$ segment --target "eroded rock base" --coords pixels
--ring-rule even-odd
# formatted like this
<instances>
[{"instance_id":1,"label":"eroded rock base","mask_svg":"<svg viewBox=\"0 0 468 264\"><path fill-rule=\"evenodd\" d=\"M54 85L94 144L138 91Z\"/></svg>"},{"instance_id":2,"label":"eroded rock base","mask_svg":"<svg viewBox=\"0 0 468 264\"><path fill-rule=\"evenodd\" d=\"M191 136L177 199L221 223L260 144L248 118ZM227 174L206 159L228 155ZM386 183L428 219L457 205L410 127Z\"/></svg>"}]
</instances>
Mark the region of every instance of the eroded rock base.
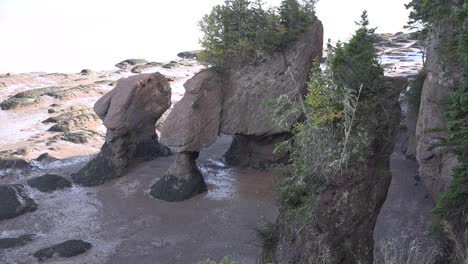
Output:
<instances>
[{"instance_id":1,"label":"eroded rock base","mask_svg":"<svg viewBox=\"0 0 468 264\"><path fill-rule=\"evenodd\" d=\"M183 152L178 154L174 163L171 167L166 175L160 179L151 187L150 194L154 198L170 202L176 202L186 200L192 197L207 191L207 187L202 174L198 168L196 163L199 153L197 152Z\"/></svg>"}]
</instances>

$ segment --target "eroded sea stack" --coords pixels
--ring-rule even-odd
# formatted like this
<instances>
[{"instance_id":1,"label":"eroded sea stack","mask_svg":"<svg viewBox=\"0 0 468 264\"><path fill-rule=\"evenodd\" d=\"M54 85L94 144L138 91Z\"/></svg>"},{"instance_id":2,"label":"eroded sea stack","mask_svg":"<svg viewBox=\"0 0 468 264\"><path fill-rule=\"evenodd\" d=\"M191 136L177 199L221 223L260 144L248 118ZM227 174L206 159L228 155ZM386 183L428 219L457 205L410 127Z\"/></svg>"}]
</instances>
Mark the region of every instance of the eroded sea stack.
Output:
<instances>
[{"instance_id":1,"label":"eroded sea stack","mask_svg":"<svg viewBox=\"0 0 468 264\"><path fill-rule=\"evenodd\" d=\"M166 77L159 73L137 75L119 80L115 88L96 102L94 109L97 114L102 120L107 130L106 141L97 157L90 162L77 173L72 176L76 183L86 186L97 186L109 180L122 176L130 166L139 160L149 160L161 156L166 156L170 154L169 149L159 144L158 137L155 131L155 123L171 105L171 89Z\"/></svg>"},{"instance_id":2,"label":"eroded sea stack","mask_svg":"<svg viewBox=\"0 0 468 264\"><path fill-rule=\"evenodd\" d=\"M167 175L154 184L151 191L153 197L169 201L179 201L187 199L206 190L206 185L197 168L193 165L201 149L213 143L221 133L235 135L234 144L227 153L228 162L233 161L238 165L246 165L257 167L279 159L273 155L273 146L289 133L297 116L292 113L288 116L291 104L298 104L301 96L305 93L305 85L314 61L318 61L322 58L323 36L323 27L320 21L316 20L309 29L283 52L274 54L253 64L241 68L222 71L212 68L202 71L185 84L186 93L182 100L175 105L174 109L168 117L162 130L161 142L178 152L178 157ZM189 164L190 168L178 168Z\"/></svg>"}]
</instances>

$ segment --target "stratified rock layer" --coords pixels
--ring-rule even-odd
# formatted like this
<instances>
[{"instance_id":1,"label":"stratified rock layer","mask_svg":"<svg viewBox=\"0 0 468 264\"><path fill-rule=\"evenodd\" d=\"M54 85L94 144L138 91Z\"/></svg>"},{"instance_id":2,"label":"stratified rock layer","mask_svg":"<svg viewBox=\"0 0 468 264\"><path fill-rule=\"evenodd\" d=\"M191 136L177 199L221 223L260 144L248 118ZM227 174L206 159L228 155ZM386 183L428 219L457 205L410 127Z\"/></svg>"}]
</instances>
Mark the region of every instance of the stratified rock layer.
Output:
<instances>
[{"instance_id":1,"label":"stratified rock layer","mask_svg":"<svg viewBox=\"0 0 468 264\"><path fill-rule=\"evenodd\" d=\"M85 186L95 186L123 175L127 169L137 160L149 160L159 156L169 155L170 151L165 147L159 144L158 137L155 131L155 123L171 105L171 89L168 82L164 76L158 73L133 76L119 81L116 87L96 102L94 109L96 113L103 121L107 129L106 142L97 157L77 173L72 176L74 181Z\"/></svg>"}]
</instances>

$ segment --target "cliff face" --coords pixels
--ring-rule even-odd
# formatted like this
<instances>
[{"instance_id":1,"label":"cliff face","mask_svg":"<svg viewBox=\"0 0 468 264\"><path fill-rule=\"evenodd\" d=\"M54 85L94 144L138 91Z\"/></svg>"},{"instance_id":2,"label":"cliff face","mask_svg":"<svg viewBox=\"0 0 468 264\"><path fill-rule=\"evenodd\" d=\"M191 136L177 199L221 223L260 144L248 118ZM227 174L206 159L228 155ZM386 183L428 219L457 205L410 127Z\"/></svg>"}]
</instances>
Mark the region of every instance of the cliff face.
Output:
<instances>
[{"instance_id":1,"label":"cliff face","mask_svg":"<svg viewBox=\"0 0 468 264\"><path fill-rule=\"evenodd\" d=\"M285 122L277 122L288 110L290 104L299 104L298 94L304 92L305 84L308 78L313 62L321 59L323 46L323 27L320 21L316 20L309 30L302 35L296 42L283 53L277 53L261 62L235 70L229 71L228 84L224 89L223 106L221 114L221 132L227 134L240 134L248 136L268 136L290 131L291 125L295 122L294 118L285 119Z\"/></svg>"},{"instance_id":2,"label":"cliff face","mask_svg":"<svg viewBox=\"0 0 468 264\"><path fill-rule=\"evenodd\" d=\"M400 107L398 101L399 93L407 86L406 78L387 78L384 83L386 94L381 95L380 102L364 104L356 115L358 127L353 133L364 135L363 149L359 149L362 160L356 165L338 178L315 187L311 191L307 202L299 208L294 208L283 204L274 230L278 235L274 245L269 249L271 253L265 252L277 263L285 264L294 263L373 263L373 232L377 217L384 202L391 180L391 175L389 169L389 162L394 143L394 137L398 129L400 120Z\"/></svg>"},{"instance_id":3,"label":"cliff face","mask_svg":"<svg viewBox=\"0 0 468 264\"><path fill-rule=\"evenodd\" d=\"M437 144L443 142L447 137L447 133L444 131L447 124L444 118L443 112L447 98L453 91L454 83L460 78L458 69L453 65L448 65L442 61L439 51L442 40L434 33L429 40L427 63L427 77L424 84L421 98L421 102L416 130L416 156L420 166L419 171L420 176L435 199L442 192L446 191L452 179L452 171L458 164L456 157L445 147L437 146Z\"/></svg>"}]
</instances>

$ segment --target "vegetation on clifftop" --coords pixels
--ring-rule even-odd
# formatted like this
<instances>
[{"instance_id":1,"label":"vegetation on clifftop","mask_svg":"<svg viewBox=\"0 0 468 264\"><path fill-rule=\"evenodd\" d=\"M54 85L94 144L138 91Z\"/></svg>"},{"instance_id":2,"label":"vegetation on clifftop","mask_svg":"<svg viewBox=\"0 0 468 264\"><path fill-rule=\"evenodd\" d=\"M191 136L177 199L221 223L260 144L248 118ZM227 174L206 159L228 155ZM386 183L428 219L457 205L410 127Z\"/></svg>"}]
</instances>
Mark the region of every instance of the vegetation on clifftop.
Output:
<instances>
[{"instance_id":1,"label":"vegetation on clifftop","mask_svg":"<svg viewBox=\"0 0 468 264\"><path fill-rule=\"evenodd\" d=\"M334 178L359 166L364 159L365 154L360 147L365 140L365 134L361 129L366 125L356 125L359 119L356 115L358 106L362 108L362 104L370 105L379 101L375 98L382 94L383 70L378 61L377 53L374 47L375 41L373 29L368 28L369 24L366 11L364 12L358 25L358 29L348 43L339 43L334 47L329 44L328 59L328 65L324 71L317 65L313 68L312 78L308 84L308 94L304 100L305 122L298 122L294 128L294 135L286 147L290 153L290 162L288 166L288 175L281 184L280 195L283 201L292 206L299 206L319 183L331 182Z\"/></svg>"},{"instance_id":2,"label":"vegetation on clifftop","mask_svg":"<svg viewBox=\"0 0 468 264\"><path fill-rule=\"evenodd\" d=\"M210 14L205 15L200 22L200 26L203 36L200 42L204 50L198 54L198 60L204 64L229 68L236 67L255 62L269 53L282 50L308 28L315 19L314 8L315 0L305 0L301 3L296 0L283 0L279 8L264 10L262 0L251 1L247 0L225 0L224 4L215 6Z\"/></svg>"}]
</instances>

